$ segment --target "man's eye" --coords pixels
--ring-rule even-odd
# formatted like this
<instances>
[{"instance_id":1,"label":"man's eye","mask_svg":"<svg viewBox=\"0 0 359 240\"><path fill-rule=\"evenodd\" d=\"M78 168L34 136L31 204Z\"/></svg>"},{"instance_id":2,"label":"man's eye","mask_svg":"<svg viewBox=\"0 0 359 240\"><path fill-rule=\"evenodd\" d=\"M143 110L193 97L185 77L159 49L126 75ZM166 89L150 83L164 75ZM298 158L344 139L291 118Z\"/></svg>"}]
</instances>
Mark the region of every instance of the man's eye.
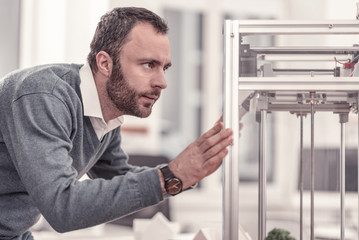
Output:
<instances>
[{"instance_id":1,"label":"man's eye","mask_svg":"<svg viewBox=\"0 0 359 240\"><path fill-rule=\"evenodd\" d=\"M151 62L149 63L145 63L144 65L145 67L150 69L154 68L154 64Z\"/></svg>"}]
</instances>

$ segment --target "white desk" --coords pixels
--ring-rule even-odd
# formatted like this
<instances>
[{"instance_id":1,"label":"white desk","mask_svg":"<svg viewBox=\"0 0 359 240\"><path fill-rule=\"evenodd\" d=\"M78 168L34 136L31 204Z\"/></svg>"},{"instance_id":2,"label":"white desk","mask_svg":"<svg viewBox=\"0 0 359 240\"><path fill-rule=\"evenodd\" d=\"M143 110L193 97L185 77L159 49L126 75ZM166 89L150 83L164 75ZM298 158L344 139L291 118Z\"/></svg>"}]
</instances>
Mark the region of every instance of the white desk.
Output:
<instances>
[{"instance_id":1,"label":"white desk","mask_svg":"<svg viewBox=\"0 0 359 240\"><path fill-rule=\"evenodd\" d=\"M89 240L93 239L104 240L135 240L132 228L120 226L113 224L105 224L91 228L74 231L66 233L58 233L54 231L33 231L32 233L35 239L36 240ZM195 234L180 234L174 238L169 240L193 240Z\"/></svg>"}]
</instances>

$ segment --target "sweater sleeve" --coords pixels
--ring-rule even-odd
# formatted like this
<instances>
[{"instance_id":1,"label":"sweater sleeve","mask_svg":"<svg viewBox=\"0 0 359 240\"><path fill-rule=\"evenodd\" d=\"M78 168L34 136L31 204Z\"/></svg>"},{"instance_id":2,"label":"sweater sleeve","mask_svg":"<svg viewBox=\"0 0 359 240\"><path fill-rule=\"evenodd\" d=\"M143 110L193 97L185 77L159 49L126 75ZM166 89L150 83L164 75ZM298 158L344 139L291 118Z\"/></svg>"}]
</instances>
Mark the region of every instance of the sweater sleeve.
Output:
<instances>
[{"instance_id":1,"label":"sweater sleeve","mask_svg":"<svg viewBox=\"0 0 359 240\"><path fill-rule=\"evenodd\" d=\"M68 100L57 95L46 93L39 93L25 95L13 101L11 112L8 117L8 125L13 131L8 142L9 148L13 155L14 164L27 192L34 203L53 228L60 233L88 227L110 221L134 211L157 203L163 199L156 169L144 169L139 172L130 172L126 174L106 179L94 179L79 181L77 171L73 166L73 162L78 160L72 158L70 153L74 147L73 140L79 134L80 128L76 125L79 121L75 118L82 115L75 112L79 107L73 105L82 103L78 101Z\"/></svg>"},{"instance_id":2,"label":"sweater sleeve","mask_svg":"<svg viewBox=\"0 0 359 240\"><path fill-rule=\"evenodd\" d=\"M142 167L129 164L128 161L128 155L122 150L121 145L121 140L120 127L111 132L111 138L108 146L96 164L92 167L88 173L89 177L93 178L101 178L110 179L116 176L120 175L124 175L129 172L134 173L139 173L150 169L149 167L143 166Z\"/></svg>"}]
</instances>

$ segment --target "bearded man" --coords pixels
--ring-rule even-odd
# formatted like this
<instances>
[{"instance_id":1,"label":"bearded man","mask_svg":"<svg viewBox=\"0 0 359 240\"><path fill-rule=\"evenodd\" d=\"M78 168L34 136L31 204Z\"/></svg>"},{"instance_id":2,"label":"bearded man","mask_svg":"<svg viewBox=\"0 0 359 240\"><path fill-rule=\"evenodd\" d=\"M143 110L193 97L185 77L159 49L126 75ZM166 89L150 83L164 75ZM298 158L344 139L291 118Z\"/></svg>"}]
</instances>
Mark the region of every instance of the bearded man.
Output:
<instances>
[{"instance_id":1,"label":"bearded man","mask_svg":"<svg viewBox=\"0 0 359 240\"><path fill-rule=\"evenodd\" d=\"M171 65L170 45L167 34L168 28L164 20L152 12L142 8L116 8L106 14L101 18L90 46L91 50L86 64L55 64L38 66L9 73L0 82L0 239L34 239L29 230L42 215L57 232L65 232L88 227L107 222L148 206L156 204L163 200L165 195L175 195L188 188L215 171L220 165L227 152L227 146L232 143L232 130L224 129L221 120L167 164L153 168L133 166L127 163L128 157L121 148L121 140L120 129L125 114L144 118L150 115L154 104L160 96L162 90L166 88L165 72ZM78 181L85 173L89 176L88 180Z\"/></svg>"}]
</instances>

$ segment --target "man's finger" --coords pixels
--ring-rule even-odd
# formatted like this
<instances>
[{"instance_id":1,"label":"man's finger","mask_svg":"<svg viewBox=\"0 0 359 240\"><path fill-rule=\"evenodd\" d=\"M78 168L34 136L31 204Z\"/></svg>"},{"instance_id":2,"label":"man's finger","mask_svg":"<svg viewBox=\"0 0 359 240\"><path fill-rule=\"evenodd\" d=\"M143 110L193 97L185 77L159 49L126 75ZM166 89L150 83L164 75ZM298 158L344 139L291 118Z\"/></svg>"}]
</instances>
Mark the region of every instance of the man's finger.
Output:
<instances>
[{"instance_id":1,"label":"man's finger","mask_svg":"<svg viewBox=\"0 0 359 240\"><path fill-rule=\"evenodd\" d=\"M204 159L208 160L209 159L210 159L216 155L220 152L227 148L227 147L233 143L233 138L228 136L229 137L223 138L219 141L219 142L207 149L204 153Z\"/></svg>"},{"instance_id":2,"label":"man's finger","mask_svg":"<svg viewBox=\"0 0 359 240\"><path fill-rule=\"evenodd\" d=\"M206 176L210 175L212 173L219 168L222 163L223 158L228 154L228 149L226 148L224 148L216 155L211 158L207 161L205 163L203 168L206 169L207 169Z\"/></svg>"},{"instance_id":3,"label":"man's finger","mask_svg":"<svg viewBox=\"0 0 359 240\"><path fill-rule=\"evenodd\" d=\"M197 143L200 145L209 138L221 131L223 128L223 123L221 122L217 122L213 127L203 134L197 139Z\"/></svg>"},{"instance_id":4,"label":"man's finger","mask_svg":"<svg viewBox=\"0 0 359 240\"><path fill-rule=\"evenodd\" d=\"M218 120L217 119L216 123L223 122L223 113Z\"/></svg>"},{"instance_id":5,"label":"man's finger","mask_svg":"<svg viewBox=\"0 0 359 240\"><path fill-rule=\"evenodd\" d=\"M231 136L232 134L232 130L230 129L224 129L204 141L203 142L200 146L201 151L204 152L208 151L210 149L214 146L220 144L221 141L225 140Z\"/></svg>"}]
</instances>

